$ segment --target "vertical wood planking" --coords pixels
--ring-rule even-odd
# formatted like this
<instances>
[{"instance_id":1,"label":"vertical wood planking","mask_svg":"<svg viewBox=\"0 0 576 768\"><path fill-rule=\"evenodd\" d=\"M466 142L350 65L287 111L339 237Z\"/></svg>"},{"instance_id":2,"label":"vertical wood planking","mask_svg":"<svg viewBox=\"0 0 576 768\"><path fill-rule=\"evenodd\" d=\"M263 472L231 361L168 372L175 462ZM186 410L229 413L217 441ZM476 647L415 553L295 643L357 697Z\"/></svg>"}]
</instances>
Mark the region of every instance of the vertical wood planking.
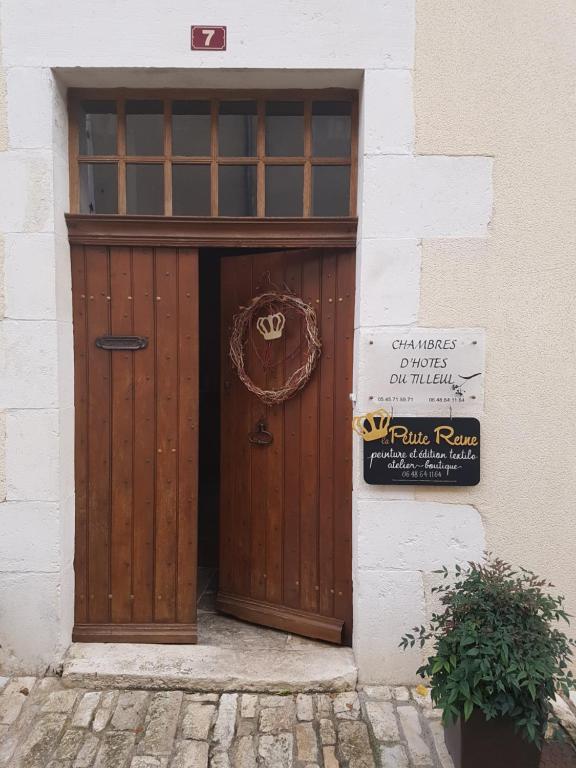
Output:
<instances>
[{"instance_id":1,"label":"vertical wood planking","mask_svg":"<svg viewBox=\"0 0 576 768\"><path fill-rule=\"evenodd\" d=\"M94 344L94 338L110 333L109 305L109 256L107 247L91 246L86 248L86 298L88 318L88 376L90 391L88 406L88 504L88 619L93 623L110 621L110 574L111 434L111 353L97 348Z\"/></svg>"},{"instance_id":2,"label":"vertical wood planking","mask_svg":"<svg viewBox=\"0 0 576 768\"><path fill-rule=\"evenodd\" d=\"M318 548L318 489L319 474L318 470L319 434L319 403L320 373L318 366L300 394L301 406L301 475L300 479L301 511L300 538L301 606L303 610L314 612L318 610L319 597ZM315 253L303 256L302 273L302 298L318 310L317 300L321 298L321 266L319 256Z\"/></svg>"},{"instance_id":3,"label":"vertical wood planking","mask_svg":"<svg viewBox=\"0 0 576 768\"><path fill-rule=\"evenodd\" d=\"M133 479L133 353L129 351L117 351L111 354L112 372L112 402L111 535L113 544L111 562L111 618L113 622L128 623L131 619L132 539ZM131 249L122 247L112 247L110 253L111 295L111 335L132 335L133 313Z\"/></svg>"},{"instance_id":4,"label":"vertical wood planking","mask_svg":"<svg viewBox=\"0 0 576 768\"><path fill-rule=\"evenodd\" d=\"M219 525L219 586L222 591L234 592L233 571L234 544L233 485L233 476L236 445L233 440L232 428L237 422L232 418L236 410L235 399L238 388L235 381L235 372L228 354L228 346L232 325L232 313L237 299L235 293L237 284L232 275L233 263L230 258L222 258L221 265L220 300L221 306L220 337L221 386L220 393L220 474Z\"/></svg>"},{"instance_id":5,"label":"vertical wood planking","mask_svg":"<svg viewBox=\"0 0 576 768\"><path fill-rule=\"evenodd\" d=\"M177 456L178 434L178 338L177 299L178 295L177 276L177 256L174 249L158 248L156 252L156 347L157 407L155 557L155 617L157 621L176 621L176 593L178 523L177 516L178 492Z\"/></svg>"},{"instance_id":6,"label":"vertical wood planking","mask_svg":"<svg viewBox=\"0 0 576 768\"><path fill-rule=\"evenodd\" d=\"M178 519L177 523L178 537L176 620L180 623L192 623L196 616L196 599L198 460L199 339L198 249L179 249L178 256L178 442L177 448L178 464Z\"/></svg>"},{"instance_id":7,"label":"vertical wood planking","mask_svg":"<svg viewBox=\"0 0 576 768\"><path fill-rule=\"evenodd\" d=\"M74 357L75 362L74 373L75 405L75 490L76 511L75 520L75 611L76 621L85 623L88 619L87 598L87 550L88 518L87 499L88 467L88 433L87 412L89 396L88 389L88 363L86 277L84 247L76 245L71 247L71 261L73 309Z\"/></svg>"},{"instance_id":8,"label":"vertical wood planking","mask_svg":"<svg viewBox=\"0 0 576 768\"><path fill-rule=\"evenodd\" d=\"M340 251L338 255L336 289L337 293L336 336L337 340L335 362L335 402L334 437L335 447L334 472L335 518L334 541L334 557L338 566L335 573L335 594L334 599L335 617L345 619L344 642L350 645L352 636L352 582L351 573L352 551L352 520L351 516L352 494L352 433L351 428L352 408L349 396L352 389L354 309L355 283L355 264L354 251Z\"/></svg>"},{"instance_id":9,"label":"vertical wood planking","mask_svg":"<svg viewBox=\"0 0 576 768\"><path fill-rule=\"evenodd\" d=\"M283 591L285 604L293 608L300 608L300 494L301 450L300 446L301 432L300 427L301 415L300 396L296 396L284 402L284 517L283 540ZM302 344L303 340L303 331L302 322L287 321L285 328L285 347L286 355L285 372L286 378L301 365L303 358ZM286 260L286 285L297 296L301 296L301 259L287 255Z\"/></svg>"},{"instance_id":10,"label":"vertical wood planking","mask_svg":"<svg viewBox=\"0 0 576 768\"><path fill-rule=\"evenodd\" d=\"M267 464L266 477L268 489L267 494L266 559L266 601L281 604L283 593L283 527L284 505L284 403L267 408L267 429L274 437L271 445L263 449ZM281 339L265 341L268 366L266 377L266 385L268 389L279 389L285 380L284 366L285 352L285 336L283 332ZM266 269L269 273L271 285L282 289L285 281L284 265L286 257L284 253L271 253L268 259Z\"/></svg>"},{"instance_id":11,"label":"vertical wood planking","mask_svg":"<svg viewBox=\"0 0 576 768\"><path fill-rule=\"evenodd\" d=\"M134 354L134 477L133 578L133 622L152 622L154 615L154 545L155 463L156 459L155 442L156 413L155 404L155 336L154 315L155 303L154 280L154 257L153 248L133 248L133 300L134 334L148 337L148 346Z\"/></svg>"},{"instance_id":12,"label":"vertical wood planking","mask_svg":"<svg viewBox=\"0 0 576 768\"><path fill-rule=\"evenodd\" d=\"M318 544L319 574L319 609L322 614L331 616L333 612L334 600L334 452L341 448L334 443L334 417L335 413L334 392L335 384L334 361L337 338L335 334L335 318L340 306L336 292L336 254L325 251L322 261L322 294L321 311L319 319L322 343L319 417L320 421L319 464L319 528L320 534Z\"/></svg>"},{"instance_id":13,"label":"vertical wood planking","mask_svg":"<svg viewBox=\"0 0 576 768\"><path fill-rule=\"evenodd\" d=\"M266 581L268 577L266 547L267 549L268 517L267 513L269 485L267 447L248 444L251 456L251 597L265 601L267 596ZM265 353L265 343L254 326L248 329L249 340L246 346L247 372L257 386L265 386L266 375L261 362L258 358L258 354L262 357ZM252 257L252 286L250 298L267 289L267 274L269 267L268 254L257 254ZM255 431L258 421L263 420L268 424L269 410L256 396L250 398L251 406L251 420L249 432Z\"/></svg>"}]
</instances>

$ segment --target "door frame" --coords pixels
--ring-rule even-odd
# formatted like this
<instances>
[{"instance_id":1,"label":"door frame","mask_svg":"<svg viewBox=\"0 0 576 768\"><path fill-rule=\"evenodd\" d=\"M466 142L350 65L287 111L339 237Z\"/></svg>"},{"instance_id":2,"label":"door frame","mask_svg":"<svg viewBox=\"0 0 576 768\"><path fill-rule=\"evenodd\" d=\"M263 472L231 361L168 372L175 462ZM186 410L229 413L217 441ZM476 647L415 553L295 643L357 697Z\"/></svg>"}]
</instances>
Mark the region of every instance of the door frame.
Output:
<instances>
[{"instance_id":1,"label":"door frame","mask_svg":"<svg viewBox=\"0 0 576 768\"><path fill-rule=\"evenodd\" d=\"M65 214L70 245L131 246L217 248L279 248L295 250L306 248L331 248L356 249L357 217L327 218L212 218ZM156 642L183 642L173 625L164 625L160 623L153 627ZM90 636L82 637L76 632L75 640L108 642L120 639L114 636L113 625L108 625L103 632L89 632ZM136 625L123 625L116 628L124 641L131 640L130 632ZM80 545L77 539L75 546L75 559ZM352 518L352 502L348 511Z\"/></svg>"}]
</instances>

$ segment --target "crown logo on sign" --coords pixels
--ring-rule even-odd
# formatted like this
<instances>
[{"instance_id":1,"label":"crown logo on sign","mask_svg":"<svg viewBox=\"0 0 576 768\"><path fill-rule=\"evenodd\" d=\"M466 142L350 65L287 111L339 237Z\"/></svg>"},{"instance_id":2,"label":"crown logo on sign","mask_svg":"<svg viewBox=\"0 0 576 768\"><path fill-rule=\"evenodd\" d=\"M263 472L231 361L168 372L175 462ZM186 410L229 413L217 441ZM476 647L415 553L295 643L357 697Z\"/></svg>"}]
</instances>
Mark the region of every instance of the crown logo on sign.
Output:
<instances>
[{"instance_id":1,"label":"crown logo on sign","mask_svg":"<svg viewBox=\"0 0 576 768\"><path fill-rule=\"evenodd\" d=\"M352 425L353 430L358 434L366 441L372 441L385 438L387 435L391 417L385 409L378 409L378 410L354 417Z\"/></svg>"},{"instance_id":2,"label":"crown logo on sign","mask_svg":"<svg viewBox=\"0 0 576 768\"><path fill-rule=\"evenodd\" d=\"M259 317L256 323L257 328L266 341L281 338L285 322L285 317L283 313L279 312L278 313Z\"/></svg>"}]
</instances>

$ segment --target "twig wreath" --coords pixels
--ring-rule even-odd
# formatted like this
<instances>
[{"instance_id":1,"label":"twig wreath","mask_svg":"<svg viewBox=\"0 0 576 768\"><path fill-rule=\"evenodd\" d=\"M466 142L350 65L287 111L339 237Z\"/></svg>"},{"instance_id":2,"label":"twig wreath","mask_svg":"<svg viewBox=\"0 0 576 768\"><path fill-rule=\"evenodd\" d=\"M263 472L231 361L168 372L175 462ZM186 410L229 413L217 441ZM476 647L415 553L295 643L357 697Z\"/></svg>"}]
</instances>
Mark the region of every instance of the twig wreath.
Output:
<instances>
[{"instance_id":1,"label":"twig wreath","mask_svg":"<svg viewBox=\"0 0 576 768\"><path fill-rule=\"evenodd\" d=\"M313 308L301 299L291 294L277 291L270 291L255 296L247 307L242 307L239 313L234 316L230 344L230 356L240 379L247 388L263 402L270 406L280 404L290 398L305 386L313 372L321 353L321 344L318 330L316 314ZM262 389L255 384L246 371L244 359L247 335L255 315L270 307L293 310L304 319L307 354L305 362L293 372L279 389L273 390Z\"/></svg>"}]
</instances>

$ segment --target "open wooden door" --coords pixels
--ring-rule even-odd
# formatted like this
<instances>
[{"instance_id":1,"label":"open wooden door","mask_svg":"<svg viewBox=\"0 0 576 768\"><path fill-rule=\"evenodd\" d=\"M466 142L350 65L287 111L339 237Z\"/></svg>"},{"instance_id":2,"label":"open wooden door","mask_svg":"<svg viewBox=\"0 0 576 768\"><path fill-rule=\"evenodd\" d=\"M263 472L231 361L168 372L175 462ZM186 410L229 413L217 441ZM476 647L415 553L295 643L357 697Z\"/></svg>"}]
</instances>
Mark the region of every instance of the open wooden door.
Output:
<instances>
[{"instance_id":1,"label":"open wooden door","mask_svg":"<svg viewBox=\"0 0 576 768\"><path fill-rule=\"evenodd\" d=\"M76 451L76 541L75 564L76 589L74 641L196 643L196 563L198 372L198 249L169 247L109 247L102 245L73 245L72 252L75 363Z\"/></svg>"},{"instance_id":2,"label":"open wooden door","mask_svg":"<svg viewBox=\"0 0 576 768\"><path fill-rule=\"evenodd\" d=\"M217 609L242 619L318 639L350 645L352 628L351 526L352 464L351 405L355 259L353 250L313 249L224 257L221 263L221 331L222 335L220 577ZM268 408L244 387L233 368L228 352L232 317L256 295L273 287L288 288L316 309L322 345L321 361L304 389L283 404ZM257 384L276 389L304 359L302 319L287 312L282 339L267 342L253 327L246 345L247 371ZM251 444L249 436L263 420L274 441L268 446Z\"/></svg>"}]
</instances>

